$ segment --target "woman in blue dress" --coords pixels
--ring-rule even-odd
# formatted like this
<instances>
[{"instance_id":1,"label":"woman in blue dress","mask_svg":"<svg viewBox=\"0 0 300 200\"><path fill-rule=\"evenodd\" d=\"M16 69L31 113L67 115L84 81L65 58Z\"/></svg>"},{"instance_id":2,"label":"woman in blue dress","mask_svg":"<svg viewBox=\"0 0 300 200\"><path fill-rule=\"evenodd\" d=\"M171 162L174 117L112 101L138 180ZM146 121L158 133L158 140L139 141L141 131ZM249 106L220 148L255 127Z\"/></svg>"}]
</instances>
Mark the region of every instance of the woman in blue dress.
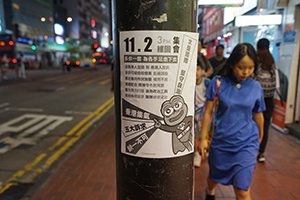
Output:
<instances>
[{"instance_id":1,"label":"woman in blue dress","mask_svg":"<svg viewBox=\"0 0 300 200\"><path fill-rule=\"evenodd\" d=\"M208 160L210 171L207 179L206 200L214 200L215 187L219 183L225 185L233 185L237 200L251 200L250 193L250 186L255 166L259 148L263 135L263 128L264 120L262 112L265 110L264 95L261 85L253 79L249 78L251 74L256 72L258 62L255 50L251 44L245 43L237 45L232 52L225 65L216 73L221 76L221 82L218 94L219 104L215 120L213 137L209 149L209 155ZM207 102L203 120L199 146L202 157L204 160L205 151L209 148L205 139L208 132L212 116L217 84L217 76L211 82L206 93Z\"/></svg>"}]
</instances>

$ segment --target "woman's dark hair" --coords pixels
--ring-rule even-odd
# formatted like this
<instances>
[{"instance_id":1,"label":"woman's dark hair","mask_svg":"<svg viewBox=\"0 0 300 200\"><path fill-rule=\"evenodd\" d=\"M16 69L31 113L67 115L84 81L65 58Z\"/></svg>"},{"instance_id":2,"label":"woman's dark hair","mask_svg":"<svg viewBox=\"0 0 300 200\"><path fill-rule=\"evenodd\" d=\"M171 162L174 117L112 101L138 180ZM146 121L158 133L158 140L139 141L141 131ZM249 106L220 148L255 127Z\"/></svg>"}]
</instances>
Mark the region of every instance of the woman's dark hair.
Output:
<instances>
[{"instance_id":1,"label":"woman's dark hair","mask_svg":"<svg viewBox=\"0 0 300 200\"><path fill-rule=\"evenodd\" d=\"M268 49L259 49L258 48L257 53L258 59L260 64L261 62L261 66L263 70L270 70L275 68L275 62L273 56L271 54Z\"/></svg>"},{"instance_id":2,"label":"woman's dark hair","mask_svg":"<svg viewBox=\"0 0 300 200\"><path fill-rule=\"evenodd\" d=\"M214 76L217 75L229 76L232 72L232 70L231 66L235 66L243 57L247 55L254 61L255 67L254 73L256 72L258 65L258 61L256 52L254 48L251 44L247 43L239 43L241 44L237 44L230 55L225 64L220 66L215 70L214 75Z\"/></svg>"}]
</instances>

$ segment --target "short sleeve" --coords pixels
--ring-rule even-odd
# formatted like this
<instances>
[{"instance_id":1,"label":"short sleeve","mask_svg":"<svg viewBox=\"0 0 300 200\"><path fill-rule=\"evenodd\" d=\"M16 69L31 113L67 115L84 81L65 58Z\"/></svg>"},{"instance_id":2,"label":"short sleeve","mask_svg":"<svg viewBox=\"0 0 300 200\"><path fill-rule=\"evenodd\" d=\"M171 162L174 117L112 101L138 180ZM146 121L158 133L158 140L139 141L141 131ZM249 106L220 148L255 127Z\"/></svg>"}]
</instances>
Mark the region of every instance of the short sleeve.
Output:
<instances>
[{"instance_id":1,"label":"short sleeve","mask_svg":"<svg viewBox=\"0 0 300 200\"><path fill-rule=\"evenodd\" d=\"M256 113L259 113L265 111L266 109L264 98L264 95L262 87L259 84L258 89L259 87L259 91L258 95L259 94L254 106L254 107L252 111Z\"/></svg>"},{"instance_id":2,"label":"short sleeve","mask_svg":"<svg viewBox=\"0 0 300 200\"><path fill-rule=\"evenodd\" d=\"M205 97L211 101L214 101L215 97L216 88L217 78L218 77L214 77L211 81L207 89L206 88L206 92Z\"/></svg>"}]
</instances>

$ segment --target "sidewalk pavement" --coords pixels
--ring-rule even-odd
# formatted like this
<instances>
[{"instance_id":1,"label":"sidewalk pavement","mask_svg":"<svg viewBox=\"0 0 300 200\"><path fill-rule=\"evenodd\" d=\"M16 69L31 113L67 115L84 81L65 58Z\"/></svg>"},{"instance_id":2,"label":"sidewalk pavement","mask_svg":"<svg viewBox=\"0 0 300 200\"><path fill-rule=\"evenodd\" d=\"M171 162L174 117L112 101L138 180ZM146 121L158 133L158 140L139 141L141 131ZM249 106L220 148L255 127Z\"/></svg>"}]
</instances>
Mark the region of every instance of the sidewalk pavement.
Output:
<instances>
[{"instance_id":1,"label":"sidewalk pavement","mask_svg":"<svg viewBox=\"0 0 300 200\"><path fill-rule=\"evenodd\" d=\"M115 130L111 124L115 124L113 113L76 152L51 176L29 200L116 200L116 178L115 155ZM266 159L265 164L257 163L253 178L251 189L251 195L253 200L300 200L300 144L299 140L289 135L284 135L271 128L267 148L265 155ZM195 168L195 190L194 194L195 200L204 200L206 184L206 178L209 170L207 161L203 161L200 168ZM232 186L226 186L218 185L216 191L216 200L234 200L235 196Z\"/></svg>"}]
</instances>

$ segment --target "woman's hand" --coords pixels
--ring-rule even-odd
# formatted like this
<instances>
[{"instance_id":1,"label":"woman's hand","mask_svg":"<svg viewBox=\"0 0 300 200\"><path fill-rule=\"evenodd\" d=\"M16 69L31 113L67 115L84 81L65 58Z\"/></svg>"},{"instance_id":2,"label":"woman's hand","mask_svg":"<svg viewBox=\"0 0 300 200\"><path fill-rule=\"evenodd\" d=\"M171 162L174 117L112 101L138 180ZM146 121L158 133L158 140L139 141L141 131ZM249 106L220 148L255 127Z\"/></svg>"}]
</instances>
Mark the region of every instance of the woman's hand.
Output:
<instances>
[{"instance_id":1,"label":"woman's hand","mask_svg":"<svg viewBox=\"0 0 300 200\"><path fill-rule=\"evenodd\" d=\"M200 140L199 145L200 154L202 158L202 160L205 160L206 154L206 152L208 148L208 144L206 140Z\"/></svg>"}]
</instances>

